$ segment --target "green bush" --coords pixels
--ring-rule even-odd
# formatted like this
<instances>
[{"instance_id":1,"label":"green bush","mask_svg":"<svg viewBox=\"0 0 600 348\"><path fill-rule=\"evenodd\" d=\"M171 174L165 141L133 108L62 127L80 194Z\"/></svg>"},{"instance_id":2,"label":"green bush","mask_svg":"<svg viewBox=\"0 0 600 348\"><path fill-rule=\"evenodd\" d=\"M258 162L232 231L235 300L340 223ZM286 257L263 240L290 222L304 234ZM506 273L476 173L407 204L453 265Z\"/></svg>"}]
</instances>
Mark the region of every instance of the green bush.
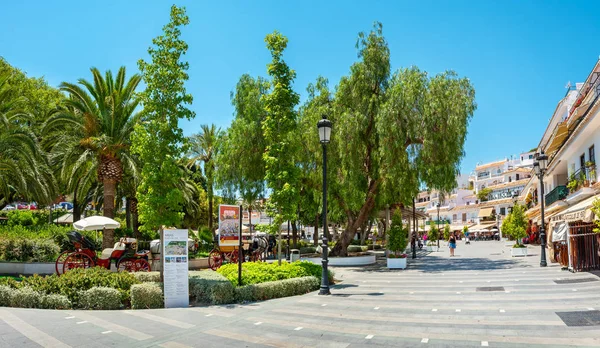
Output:
<instances>
[{"instance_id":1,"label":"green bush","mask_svg":"<svg viewBox=\"0 0 600 348\"><path fill-rule=\"evenodd\" d=\"M349 245L347 251L350 252L365 252L368 250L368 246L353 245Z\"/></svg>"},{"instance_id":2,"label":"green bush","mask_svg":"<svg viewBox=\"0 0 600 348\"><path fill-rule=\"evenodd\" d=\"M122 306L121 295L118 289L107 287L93 287L84 291L79 294L79 298L78 307L83 309L104 310L113 310L118 309Z\"/></svg>"},{"instance_id":3,"label":"green bush","mask_svg":"<svg viewBox=\"0 0 600 348\"><path fill-rule=\"evenodd\" d=\"M15 289L9 286L5 285L0 285L0 307L6 307L10 306L11 299L11 295Z\"/></svg>"},{"instance_id":4,"label":"green bush","mask_svg":"<svg viewBox=\"0 0 600 348\"><path fill-rule=\"evenodd\" d=\"M195 301L199 303L210 304L225 304L234 302L235 299L234 288L230 281L219 273L208 270L206 271L195 271L189 272L189 290L190 294Z\"/></svg>"},{"instance_id":5,"label":"green bush","mask_svg":"<svg viewBox=\"0 0 600 348\"><path fill-rule=\"evenodd\" d=\"M4 239L0 237L0 260L8 261L27 262L50 262L55 260L60 251L58 245L52 240L13 239Z\"/></svg>"},{"instance_id":6,"label":"green bush","mask_svg":"<svg viewBox=\"0 0 600 348\"><path fill-rule=\"evenodd\" d=\"M321 278L321 266L307 261L299 261L292 263L284 262L280 265L277 263L253 262L246 262L242 264L242 281L243 285L257 284L266 282L293 278L297 278L312 275ZM220 267L217 272L226 277L234 286L238 286L238 270L236 264L228 264ZM333 278L332 273L329 278Z\"/></svg>"},{"instance_id":7,"label":"green bush","mask_svg":"<svg viewBox=\"0 0 600 348\"><path fill-rule=\"evenodd\" d=\"M301 247L299 250L300 254L312 254L316 253L317 248L313 246L310 246L306 247Z\"/></svg>"},{"instance_id":8,"label":"green bush","mask_svg":"<svg viewBox=\"0 0 600 348\"><path fill-rule=\"evenodd\" d=\"M37 216L34 216L34 212L27 210L13 210L15 211L10 211L7 215L8 220L7 223L8 226L14 226L18 225L23 226L30 226L37 225L39 220Z\"/></svg>"},{"instance_id":9,"label":"green bush","mask_svg":"<svg viewBox=\"0 0 600 348\"><path fill-rule=\"evenodd\" d=\"M282 280L242 286L235 289L236 299L239 302L248 302L264 300L305 294L309 292L317 290L320 286L319 278L312 276L300 277L302 278L286 279Z\"/></svg>"},{"instance_id":10,"label":"green bush","mask_svg":"<svg viewBox=\"0 0 600 348\"><path fill-rule=\"evenodd\" d=\"M72 309L72 304L67 297L63 295L53 294L42 295L42 296L39 308L46 309Z\"/></svg>"},{"instance_id":11,"label":"green bush","mask_svg":"<svg viewBox=\"0 0 600 348\"><path fill-rule=\"evenodd\" d=\"M14 289L10 297L10 307L29 308L39 308L40 306L42 295L41 293L29 287L22 287L24 288Z\"/></svg>"},{"instance_id":12,"label":"green bush","mask_svg":"<svg viewBox=\"0 0 600 348\"><path fill-rule=\"evenodd\" d=\"M114 273L101 267L86 269L73 269L60 276L55 275L45 276L36 275L24 278L21 282L7 283L14 287L30 287L37 291L46 294L60 294L66 296L75 306L79 306L79 297L82 291L88 290L94 287L107 287L116 289L119 293L121 302L126 303L129 299L129 291L132 285L141 283L133 274L126 272L118 272Z\"/></svg>"},{"instance_id":13,"label":"green bush","mask_svg":"<svg viewBox=\"0 0 600 348\"><path fill-rule=\"evenodd\" d=\"M164 308L164 300L162 288L160 283L156 282L148 282L141 284L136 284L131 287L131 305L133 309L143 309Z\"/></svg>"},{"instance_id":14,"label":"green bush","mask_svg":"<svg viewBox=\"0 0 600 348\"><path fill-rule=\"evenodd\" d=\"M156 271L151 271L153 272L138 272L132 273L137 280L144 283L149 282L154 282L159 283L160 281L160 272Z\"/></svg>"}]
</instances>

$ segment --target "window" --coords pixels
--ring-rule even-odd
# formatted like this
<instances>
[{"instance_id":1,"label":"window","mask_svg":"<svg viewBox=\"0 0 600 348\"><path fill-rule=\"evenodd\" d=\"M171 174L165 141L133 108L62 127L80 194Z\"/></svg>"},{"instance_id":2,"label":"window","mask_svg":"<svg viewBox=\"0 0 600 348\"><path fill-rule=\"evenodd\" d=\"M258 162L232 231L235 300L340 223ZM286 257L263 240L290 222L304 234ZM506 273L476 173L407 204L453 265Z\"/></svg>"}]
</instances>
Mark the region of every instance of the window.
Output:
<instances>
[{"instance_id":1,"label":"window","mask_svg":"<svg viewBox=\"0 0 600 348\"><path fill-rule=\"evenodd\" d=\"M505 207L501 207L500 210L500 215L504 215L502 216L506 215L506 209Z\"/></svg>"},{"instance_id":2,"label":"window","mask_svg":"<svg viewBox=\"0 0 600 348\"><path fill-rule=\"evenodd\" d=\"M589 149L589 161L593 163L595 163L595 149L593 144Z\"/></svg>"},{"instance_id":3,"label":"window","mask_svg":"<svg viewBox=\"0 0 600 348\"><path fill-rule=\"evenodd\" d=\"M580 168L584 168L585 166L585 153L581 155L580 158Z\"/></svg>"},{"instance_id":4,"label":"window","mask_svg":"<svg viewBox=\"0 0 600 348\"><path fill-rule=\"evenodd\" d=\"M533 159L533 155L531 153L529 156L529 159Z\"/></svg>"},{"instance_id":5,"label":"window","mask_svg":"<svg viewBox=\"0 0 600 348\"><path fill-rule=\"evenodd\" d=\"M462 216L462 222L466 222L467 218L467 214L465 213L463 213Z\"/></svg>"},{"instance_id":6,"label":"window","mask_svg":"<svg viewBox=\"0 0 600 348\"><path fill-rule=\"evenodd\" d=\"M452 221L456 221L457 219L457 214L453 214Z\"/></svg>"},{"instance_id":7,"label":"window","mask_svg":"<svg viewBox=\"0 0 600 348\"><path fill-rule=\"evenodd\" d=\"M510 175L508 178L509 180L508 181L509 183L512 182L512 178Z\"/></svg>"},{"instance_id":8,"label":"window","mask_svg":"<svg viewBox=\"0 0 600 348\"><path fill-rule=\"evenodd\" d=\"M518 173L517 172L515 180L518 181L519 179L520 178Z\"/></svg>"}]
</instances>

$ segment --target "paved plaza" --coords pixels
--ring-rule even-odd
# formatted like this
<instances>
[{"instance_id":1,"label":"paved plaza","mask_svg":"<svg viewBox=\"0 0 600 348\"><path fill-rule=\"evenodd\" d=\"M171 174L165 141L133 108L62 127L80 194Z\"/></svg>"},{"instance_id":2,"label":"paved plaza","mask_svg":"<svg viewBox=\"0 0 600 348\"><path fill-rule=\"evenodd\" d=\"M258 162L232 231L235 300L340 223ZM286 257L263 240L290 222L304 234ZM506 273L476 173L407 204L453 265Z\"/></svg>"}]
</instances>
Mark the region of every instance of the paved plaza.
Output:
<instances>
[{"instance_id":1,"label":"paved plaza","mask_svg":"<svg viewBox=\"0 0 600 348\"><path fill-rule=\"evenodd\" d=\"M547 268L539 268L539 247L529 247L530 256L525 258L510 258L510 250L502 241L480 241L465 245L460 241L454 258L449 258L447 248L435 253L419 252L418 260L409 260L409 269L402 271L387 271L384 258L378 265L364 268L336 268L335 273L340 283L332 288L332 296L325 297L312 293L301 296L251 304L180 309L133 311L61 311L0 308L0 347L9 347L303 347L531 347L600 346L600 278L590 273L570 273L551 263Z\"/></svg>"}]
</instances>

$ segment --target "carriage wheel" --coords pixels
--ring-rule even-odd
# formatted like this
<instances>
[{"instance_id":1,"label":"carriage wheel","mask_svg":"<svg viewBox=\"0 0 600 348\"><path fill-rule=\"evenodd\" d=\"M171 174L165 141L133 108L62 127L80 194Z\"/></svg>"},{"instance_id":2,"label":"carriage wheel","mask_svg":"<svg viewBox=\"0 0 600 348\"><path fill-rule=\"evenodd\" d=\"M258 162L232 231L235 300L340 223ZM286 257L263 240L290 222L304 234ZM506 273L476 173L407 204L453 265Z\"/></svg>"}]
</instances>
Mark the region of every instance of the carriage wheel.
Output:
<instances>
[{"instance_id":1,"label":"carriage wheel","mask_svg":"<svg viewBox=\"0 0 600 348\"><path fill-rule=\"evenodd\" d=\"M69 270L79 268L90 268L94 266L94 261L87 254L79 252L75 252L68 255L63 263L62 272L63 274Z\"/></svg>"},{"instance_id":2,"label":"carriage wheel","mask_svg":"<svg viewBox=\"0 0 600 348\"><path fill-rule=\"evenodd\" d=\"M151 268L149 262L145 259L136 259L134 262L134 266L135 272L150 272L151 270Z\"/></svg>"},{"instance_id":3,"label":"carriage wheel","mask_svg":"<svg viewBox=\"0 0 600 348\"><path fill-rule=\"evenodd\" d=\"M215 249L214 249L210 252L208 260L210 268L214 271L215 271L222 265L223 261L223 256L221 252Z\"/></svg>"},{"instance_id":4,"label":"carriage wheel","mask_svg":"<svg viewBox=\"0 0 600 348\"><path fill-rule=\"evenodd\" d=\"M127 272L135 272L136 270L135 262L136 260L129 258L122 260L118 262L117 266L117 270L120 272L126 271Z\"/></svg>"},{"instance_id":5,"label":"carriage wheel","mask_svg":"<svg viewBox=\"0 0 600 348\"><path fill-rule=\"evenodd\" d=\"M238 261L238 250L235 250L228 254L229 263L231 263L236 264Z\"/></svg>"},{"instance_id":6,"label":"carriage wheel","mask_svg":"<svg viewBox=\"0 0 600 348\"><path fill-rule=\"evenodd\" d=\"M55 270L57 275L59 275L63 274L63 269L64 263L67 258L72 252L73 251L63 251L58 257L55 263Z\"/></svg>"}]
</instances>

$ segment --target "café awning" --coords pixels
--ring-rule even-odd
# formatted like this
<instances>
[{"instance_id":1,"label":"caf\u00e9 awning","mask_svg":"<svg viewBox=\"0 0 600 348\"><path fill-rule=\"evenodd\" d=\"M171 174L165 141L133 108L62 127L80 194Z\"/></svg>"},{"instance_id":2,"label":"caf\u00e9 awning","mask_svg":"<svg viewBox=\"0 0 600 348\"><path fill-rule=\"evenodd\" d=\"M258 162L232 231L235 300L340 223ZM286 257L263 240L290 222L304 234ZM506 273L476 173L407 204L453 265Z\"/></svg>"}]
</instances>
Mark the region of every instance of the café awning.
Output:
<instances>
[{"instance_id":1,"label":"caf\u00e9 awning","mask_svg":"<svg viewBox=\"0 0 600 348\"><path fill-rule=\"evenodd\" d=\"M484 231L486 232L496 225L495 221L491 223L478 224L470 227L469 226L469 231L472 232L479 232Z\"/></svg>"},{"instance_id":2,"label":"caf\u00e9 awning","mask_svg":"<svg viewBox=\"0 0 600 348\"><path fill-rule=\"evenodd\" d=\"M551 222L557 222L561 221L568 222L577 221L592 222L594 219L594 213L590 209L594 201L594 200L598 199L598 196L593 196L582 201L572 206L558 214L551 217Z\"/></svg>"},{"instance_id":3,"label":"caf\u00e9 awning","mask_svg":"<svg viewBox=\"0 0 600 348\"><path fill-rule=\"evenodd\" d=\"M566 122L562 122L556 126L554 132L553 137L551 141L546 149L546 153L549 155L553 155L564 142L568 135L568 128Z\"/></svg>"},{"instance_id":4,"label":"caf\u00e9 awning","mask_svg":"<svg viewBox=\"0 0 600 348\"><path fill-rule=\"evenodd\" d=\"M481 218L483 218L491 216L494 208L492 207L488 208L484 208L480 209L478 217Z\"/></svg>"}]
</instances>

